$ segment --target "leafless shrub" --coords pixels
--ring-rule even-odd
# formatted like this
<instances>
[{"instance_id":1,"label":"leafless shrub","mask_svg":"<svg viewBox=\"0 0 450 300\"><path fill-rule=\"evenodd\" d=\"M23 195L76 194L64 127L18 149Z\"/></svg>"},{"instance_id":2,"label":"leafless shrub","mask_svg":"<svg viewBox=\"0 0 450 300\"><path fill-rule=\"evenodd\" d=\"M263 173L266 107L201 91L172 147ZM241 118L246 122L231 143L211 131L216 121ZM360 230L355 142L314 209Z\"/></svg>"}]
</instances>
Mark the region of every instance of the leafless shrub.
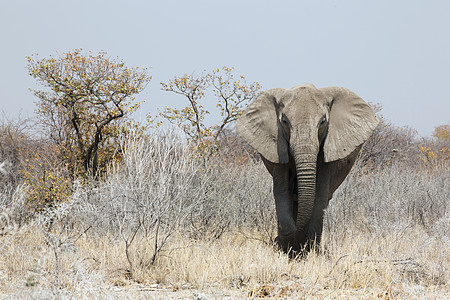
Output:
<instances>
[{"instance_id":1,"label":"leafless shrub","mask_svg":"<svg viewBox=\"0 0 450 300\"><path fill-rule=\"evenodd\" d=\"M209 175L209 179L206 186L205 201L200 202L195 209L196 218L191 219L191 233L193 237L200 238L206 237L213 238L219 238L224 232L235 229L256 229L266 234L266 241L271 244L275 237L275 216L271 177L263 165L259 162L248 161L245 165L235 164L226 164L219 158L218 160L210 159L207 166Z\"/></svg>"},{"instance_id":2,"label":"leafless shrub","mask_svg":"<svg viewBox=\"0 0 450 300\"><path fill-rule=\"evenodd\" d=\"M216 154L216 159L217 155L223 163L231 163L239 165L246 164L249 160L256 161L260 161L260 157L257 151L246 142L236 133L234 129L230 129L224 128L219 136L217 143L218 150Z\"/></svg>"},{"instance_id":3,"label":"leafless shrub","mask_svg":"<svg viewBox=\"0 0 450 300\"><path fill-rule=\"evenodd\" d=\"M74 253L76 249L75 243L91 228L93 224L78 224L78 226L74 226L72 217L80 211L81 202L76 192L70 201L58 203L39 214L35 220L36 225L41 231L45 240L52 252L54 261L53 276L54 276L53 283L55 287L60 288L62 287L61 277L63 276L61 268L61 257L64 252Z\"/></svg>"},{"instance_id":4,"label":"leafless shrub","mask_svg":"<svg viewBox=\"0 0 450 300\"><path fill-rule=\"evenodd\" d=\"M131 139L123 144L124 157L120 164L113 166L109 171L109 175L104 182L98 183L90 191L83 194L85 198L85 212L78 217L86 223L95 223L94 233L101 235L107 232L118 238L124 242L126 254L132 273L147 268L154 263L158 255L164 248L169 238L178 231L181 226L187 223L186 218L191 217L195 207L205 200L205 192L209 174L197 164L188 151L188 145L182 144L175 135L169 134L163 139L155 135L142 140Z\"/></svg>"},{"instance_id":5,"label":"leafless shrub","mask_svg":"<svg viewBox=\"0 0 450 300\"><path fill-rule=\"evenodd\" d=\"M14 188L10 185L0 190L0 236L4 234L11 234L32 221L37 216L34 209L28 204L27 199L29 192L29 188L24 184L20 184Z\"/></svg>"},{"instance_id":6,"label":"leafless shrub","mask_svg":"<svg viewBox=\"0 0 450 300\"><path fill-rule=\"evenodd\" d=\"M74 197L78 197L79 209L65 219L70 221L72 228L78 228L79 224L90 227L89 236L100 236L110 234L125 244L125 252L133 278L142 277L142 272L155 264L158 256L162 255L171 249L166 249L167 242L178 232L197 240L219 239L224 233L235 229L247 232L256 228L265 234L264 242L273 243L276 223L272 196L270 176L261 177L261 173L268 175L263 165L250 161L244 166L231 163L223 164L220 159L198 160L190 154L190 146L184 143L172 133L163 137L156 135L139 140L130 139L123 144L124 159L110 169L104 182L97 182L87 186L79 186Z\"/></svg>"},{"instance_id":7,"label":"leafless shrub","mask_svg":"<svg viewBox=\"0 0 450 300\"><path fill-rule=\"evenodd\" d=\"M382 106L378 104L372 104L372 106L376 112L380 122L369 139L365 143L360 154L359 159L360 163L373 170L383 168L395 163L405 163L413 166L420 163L419 154L417 131L409 127L397 127L385 119L381 113Z\"/></svg>"},{"instance_id":8,"label":"leafless shrub","mask_svg":"<svg viewBox=\"0 0 450 300\"><path fill-rule=\"evenodd\" d=\"M30 119L26 119L19 116L16 120L8 119L4 113L0 118L0 171L0 189L4 192L14 193L17 186L23 182L23 177L20 171L23 167L27 159L40 147L40 143L38 139L33 138L32 133L33 121Z\"/></svg>"},{"instance_id":9,"label":"leafless shrub","mask_svg":"<svg viewBox=\"0 0 450 300\"><path fill-rule=\"evenodd\" d=\"M15 231L24 224L27 220L31 219L31 211L27 207L25 201L26 194L26 190L23 185L19 185L12 193L6 190L0 191L0 236L2 235L9 234Z\"/></svg>"},{"instance_id":10,"label":"leafless shrub","mask_svg":"<svg viewBox=\"0 0 450 300\"><path fill-rule=\"evenodd\" d=\"M7 210L10 218L14 219L16 225L20 226L30 221L34 218L35 211L39 211L56 202L55 199L68 198L71 192L71 183L67 175L67 171L57 155L57 151L42 137L38 133L38 128L32 119L25 119L20 116L15 120L10 120L4 114L0 118L0 210ZM61 190L62 182L67 189ZM63 194L65 197L57 197Z\"/></svg>"},{"instance_id":11,"label":"leafless shrub","mask_svg":"<svg viewBox=\"0 0 450 300\"><path fill-rule=\"evenodd\" d=\"M428 172L420 168L402 165L392 165L388 168L384 168L366 173L360 170L364 167L360 164L355 166L348 178L335 193L327 211L326 224L327 230L336 234L338 230L354 227L369 231L386 231L399 230L408 226L417 225L423 226L427 231L431 232L442 222L448 223L449 212L448 201L450 197L450 167L444 168L437 172Z\"/></svg>"}]
</instances>

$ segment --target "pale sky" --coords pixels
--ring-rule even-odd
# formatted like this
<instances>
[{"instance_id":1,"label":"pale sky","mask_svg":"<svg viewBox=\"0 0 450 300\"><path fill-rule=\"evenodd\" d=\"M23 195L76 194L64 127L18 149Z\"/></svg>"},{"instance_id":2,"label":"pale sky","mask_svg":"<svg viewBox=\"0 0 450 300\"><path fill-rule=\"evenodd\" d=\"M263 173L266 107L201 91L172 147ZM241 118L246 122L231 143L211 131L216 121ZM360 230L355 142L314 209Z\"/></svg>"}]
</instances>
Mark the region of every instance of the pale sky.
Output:
<instances>
[{"instance_id":1,"label":"pale sky","mask_svg":"<svg viewBox=\"0 0 450 300\"><path fill-rule=\"evenodd\" d=\"M185 73L199 74L203 71L224 66L235 67L236 73L246 76L248 82L257 81L266 89L278 87L288 88L310 82L318 87L341 86L351 89L365 100L383 104L383 115L397 126L409 126L417 129L422 136L429 136L437 125L450 124L450 1L442 0L389 0L365 1L361 0L259 1L236 0L220 1L207 0L171 1L118 1L0 0L0 57L3 61L0 70L0 110L12 118L20 113L31 117L34 113L36 99L28 89L38 87L34 79L27 74L25 57L37 52L41 58L78 48L95 52L104 50L112 57L121 57L128 66L148 67L153 80L137 99L147 100L135 117L141 118L148 112L154 113L165 105L180 107L186 102L181 96L161 91L160 82Z\"/></svg>"}]
</instances>

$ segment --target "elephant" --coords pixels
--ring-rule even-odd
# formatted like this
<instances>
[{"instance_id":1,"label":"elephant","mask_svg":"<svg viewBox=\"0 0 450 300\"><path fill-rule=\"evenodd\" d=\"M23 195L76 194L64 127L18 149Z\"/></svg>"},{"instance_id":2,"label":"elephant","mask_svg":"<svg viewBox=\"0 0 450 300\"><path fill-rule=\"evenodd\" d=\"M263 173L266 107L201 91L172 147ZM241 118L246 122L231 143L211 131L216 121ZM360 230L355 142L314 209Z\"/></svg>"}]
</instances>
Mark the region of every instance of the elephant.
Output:
<instances>
[{"instance_id":1,"label":"elephant","mask_svg":"<svg viewBox=\"0 0 450 300\"><path fill-rule=\"evenodd\" d=\"M279 248L286 253L306 253L320 243L323 227L323 214L333 194L349 173L363 144L372 134L379 121L371 107L352 91L341 87L317 88L311 83L287 89L276 88L263 92L244 111L238 120L236 126L237 133L259 153L263 162L273 179L273 194L275 201L278 235L276 239Z\"/></svg>"}]
</instances>

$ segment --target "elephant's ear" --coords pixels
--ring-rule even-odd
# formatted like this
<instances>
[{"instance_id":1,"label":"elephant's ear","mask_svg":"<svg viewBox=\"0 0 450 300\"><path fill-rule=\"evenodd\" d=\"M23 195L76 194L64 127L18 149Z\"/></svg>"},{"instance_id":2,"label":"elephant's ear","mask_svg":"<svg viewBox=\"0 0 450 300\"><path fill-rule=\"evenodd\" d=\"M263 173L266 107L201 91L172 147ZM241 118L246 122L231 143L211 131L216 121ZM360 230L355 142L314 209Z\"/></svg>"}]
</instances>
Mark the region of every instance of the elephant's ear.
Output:
<instances>
[{"instance_id":1,"label":"elephant's ear","mask_svg":"<svg viewBox=\"0 0 450 300\"><path fill-rule=\"evenodd\" d=\"M288 154L288 147L287 142L280 131L277 119L277 112L278 102L284 91L283 89L272 89L262 94L251 104L247 108L237 122L236 129L239 135L266 159L274 163L288 163L289 159Z\"/></svg>"},{"instance_id":2,"label":"elephant's ear","mask_svg":"<svg viewBox=\"0 0 450 300\"><path fill-rule=\"evenodd\" d=\"M335 161L346 157L354 151L357 147L365 142L371 135L379 121L376 117L374 111L370 106L354 93L347 89L338 87L329 87L320 89L326 96L330 110L328 131L324 146L324 154L325 162Z\"/></svg>"}]
</instances>

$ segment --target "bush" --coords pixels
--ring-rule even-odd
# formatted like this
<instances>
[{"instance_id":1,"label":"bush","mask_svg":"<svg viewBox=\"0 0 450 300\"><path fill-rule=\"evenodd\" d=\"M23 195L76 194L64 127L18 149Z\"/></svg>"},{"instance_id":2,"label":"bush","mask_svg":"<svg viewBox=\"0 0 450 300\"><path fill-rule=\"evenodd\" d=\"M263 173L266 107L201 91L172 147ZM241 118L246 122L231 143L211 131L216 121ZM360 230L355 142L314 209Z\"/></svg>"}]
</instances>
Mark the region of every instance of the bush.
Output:
<instances>
[{"instance_id":1,"label":"bush","mask_svg":"<svg viewBox=\"0 0 450 300\"><path fill-rule=\"evenodd\" d=\"M442 125L435 128L432 138L424 139L419 146L420 153L420 157L425 166L429 169L439 169L439 167L444 167L449 164L450 158L450 125Z\"/></svg>"},{"instance_id":2,"label":"bush","mask_svg":"<svg viewBox=\"0 0 450 300\"><path fill-rule=\"evenodd\" d=\"M25 181L24 183L27 188L27 202L30 208L34 210L42 210L57 203L63 202L68 200L72 193L72 183L70 179L69 173L62 162L59 161L58 148L51 145L42 145L39 152L35 153L32 157L26 159L23 169L19 171L23 176Z\"/></svg>"},{"instance_id":3,"label":"bush","mask_svg":"<svg viewBox=\"0 0 450 300\"><path fill-rule=\"evenodd\" d=\"M88 211L78 216L82 223L95 223L95 230L100 234L107 232L116 236L120 236L126 241L131 240L136 233L153 235L153 243L162 248L166 239L175 232L181 230L190 237L198 239L211 238L218 238L226 231L237 228L260 226L272 236L274 223L266 221L274 219L274 204L272 200L271 181L268 177L261 181L261 173L266 172L262 164L250 162L244 167L231 164L222 165L220 160L211 159L207 162L197 159L191 154L189 145L182 143L180 139L172 133L163 137L156 135L139 140L132 140L123 143L124 160L109 171L106 180L95 187L81 193L85 197L81 202L89 207Z\"/></svg>"},{"instance_id":4,"label":"bush","mask_svg":"<svg viewBox=\"0 0 450 300\"><path fill-rule=\"evenodd\" d=\"M0 232L8 232L12 227L16 229L30 222L35 216L35 211L41 211L56 203L68 200L72 193L71 184L65 165L59 161L57 149L39 135L33 120L19 118L14 121L10 120L3 116L0 125L0 162L2 166L0 174L0 212L2 216L0 222Z\"/></svg>"},{"instance_id":5,"label":"bush","mask_svg":"<svg viewBox=\"0 0 450 300\"><path fill-rule=\"evenodd\" d=\"M0 186L3 192L13 193L19 184L23 183L24 178L20 171L24 168L26 160L39 150L41 143L30 135L30 130L34 125L31 119L24 119L20 117L15 121L7 119L3 114L0 123L0 163L2 166L2 172L0 172Z\"/></svg>"},{"instance_id":6,"label":"bush","mask_svg":"<svg viewBox=\"0 0 450 300\"><path fill-rule=\"evenodd\" d=\"M354 228L370 232L377 231L386 232L399 231L409 226L420 225L430 233L437 228L441 228L441 222L449 222L448 203L450 196L450 169L448 165L439 172L430 173L418 166L414 167L398 164L367 173L361 172L362 166L357 164L348 177L334 195L326 214L326 228L332 235L339 235L338 231ZM445 232L438 232L439 235L445 235Z\"/></svg>"},{"instance_id":7,"label":"bush","mask_svg":"<svg viewBox=\"0 0 450 300\"><path fill-rule=\"evenodd\" d=\"M359 158L360 163L370 170L382 169L396 163L403 163L414 166L420 163L418 146L419 142L417 136L417 131L408 127L397 127L385 119L381 113L382 108L379 104L373 105L371 105L376 112L380 122L369 139L365 143L362 148Z\"/></svg>"}]
</instances>

